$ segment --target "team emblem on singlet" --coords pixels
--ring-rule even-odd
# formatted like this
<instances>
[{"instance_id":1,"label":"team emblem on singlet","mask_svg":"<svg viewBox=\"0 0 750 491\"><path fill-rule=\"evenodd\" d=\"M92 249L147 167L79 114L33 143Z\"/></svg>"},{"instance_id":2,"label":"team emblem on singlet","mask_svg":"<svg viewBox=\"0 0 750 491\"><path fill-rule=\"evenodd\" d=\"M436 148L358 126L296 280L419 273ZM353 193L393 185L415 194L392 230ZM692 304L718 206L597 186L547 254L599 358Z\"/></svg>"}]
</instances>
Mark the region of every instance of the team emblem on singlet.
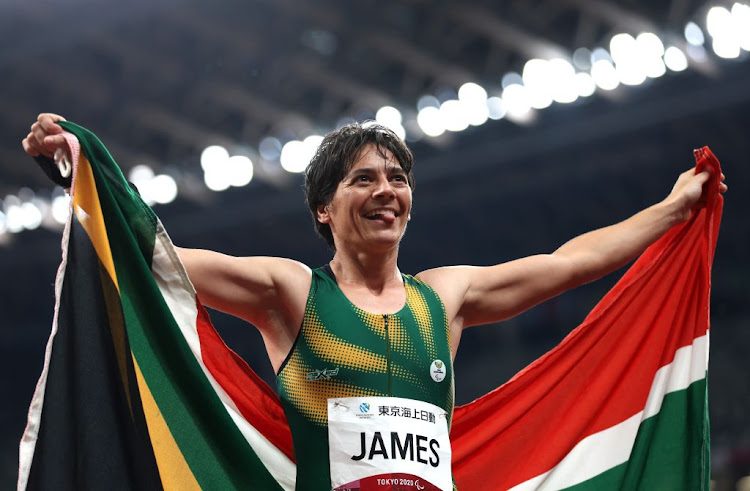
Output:
<instances>
[{"instance_id":1,"label":"team emblem on singlet","mask_svg":"<svg viewBox=\"0 0 750 491\"><path fill-rule=\"evenodd\" d=\"M436 382L441 382L445 378L446 374L446 368L444 364L441 360L437 359L432 362L430 366L430 375L432 379Z\"/></svg>"}]
</instances>

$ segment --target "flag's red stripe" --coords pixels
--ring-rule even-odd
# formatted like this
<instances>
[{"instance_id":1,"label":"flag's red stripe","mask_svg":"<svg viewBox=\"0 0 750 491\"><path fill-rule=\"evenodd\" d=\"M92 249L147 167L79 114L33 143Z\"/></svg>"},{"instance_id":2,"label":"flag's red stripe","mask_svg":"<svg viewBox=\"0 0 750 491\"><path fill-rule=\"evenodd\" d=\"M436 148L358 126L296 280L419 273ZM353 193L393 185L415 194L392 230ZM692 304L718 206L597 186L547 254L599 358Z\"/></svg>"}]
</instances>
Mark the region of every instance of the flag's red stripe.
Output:
<instances>
[{"instance_id":1,"label":"flag's red stripe","mask_svg":"<svg viewBox=\"0 0 750 491\"><path fill-rule=\"evenodd\" d=\"M244 418L290 459L294 461L291 433L279 399L268 385L252 371L245 361L230 349L222 340L211 323L208 315L203 306L196 300L198 308L197 327L204 364L211 374L233 401Z\"/></svg>"},{"instance_id":2,"label":"flag's red stripe","mask_svg":"<svg viewBox=\"0 0 750 491\"><path fill-rule=\"evenodd\" d=\"M656 370L672 361L675 351L707 332L710 257L716 237L715 223L720 219L721 199L719 195L711 214L705 209L688 223L671 231L648 250L591 313L588 318L557 347L493 393L455 411L452 430L454 473L460 488L480 488L483 482L497 482L498 488L510 487L549 470L582 438L617 424L643 409Z\"/></svg>"}]
</instances>

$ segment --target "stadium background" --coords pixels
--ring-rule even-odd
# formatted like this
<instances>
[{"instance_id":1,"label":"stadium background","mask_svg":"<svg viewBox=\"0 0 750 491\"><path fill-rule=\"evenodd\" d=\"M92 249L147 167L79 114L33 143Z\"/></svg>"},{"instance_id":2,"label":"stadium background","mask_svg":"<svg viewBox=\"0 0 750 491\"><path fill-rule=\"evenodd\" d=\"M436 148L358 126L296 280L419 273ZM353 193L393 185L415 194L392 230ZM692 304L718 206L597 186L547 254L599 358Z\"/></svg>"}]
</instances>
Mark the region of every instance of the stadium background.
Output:
<instances>
[{"instance_id":1,"label":"stadium background","mask_svg":"<svg viewBox=\"0 0 750 491\"><path fill-rule=\"evenodd\" d=\"M576 234L620 220L666 196L678 173L692 165L691 149L708 144L722 161L729 186L713 278L710 384L713 475L718 489L734 489L750 471L750 307L750 176L750 58L748 40L733 53L720 33L750 33L747 13L718 31L721 14L708 21L710 7L722 6L733 13L750 11L721 1L477 0L462 2L411 0L392 1L268 0L205 2L169 0L115 2L41 0L33 3L17 0L0 3L0 258L0 355L2 374L0 417L0 484L11 488L17 472L17 444L24 427L27 406L39 374L53 310L53 280L59 260L60 227L51 213L63 199L19 146L37 112L54 111L97 132L128 175L156 199L171 203L154 205L176 244L242 255L280 255L318 267L332 255L314 234L303 200L300 175L286 170L304 161L305 143L284 144L324 133L350 120L379 119L403 131L416 156L415 209L402 248L401 269L407 273L447 264L491 264L553 249ZM456 362L458 403L465 403L497 386L554 345L581 320L617 278L617 274L553 300L501 325L475 328L465 334ZM217 313L212 317L229 344L272 384L274 378L255 329ZM597 75L579 78L574 101L545 103L546 94L565 101L566 70L534 78L531 59L565 59L575 72ZM222 191L221 172L228 172L227 155L247 157L253 164L252 182ZM637 34L654 32L665 48L678 48L687 62L685 70L668 54L652 56L619 34ZM206 146L220 145L218 171L200 160ZM641 77L636 72L661 56L663 76ZM235 184L247 180L247 160L233 159L240 172ZM526 112L524 92L538 108Z\"/></svg>"}]
</instances>

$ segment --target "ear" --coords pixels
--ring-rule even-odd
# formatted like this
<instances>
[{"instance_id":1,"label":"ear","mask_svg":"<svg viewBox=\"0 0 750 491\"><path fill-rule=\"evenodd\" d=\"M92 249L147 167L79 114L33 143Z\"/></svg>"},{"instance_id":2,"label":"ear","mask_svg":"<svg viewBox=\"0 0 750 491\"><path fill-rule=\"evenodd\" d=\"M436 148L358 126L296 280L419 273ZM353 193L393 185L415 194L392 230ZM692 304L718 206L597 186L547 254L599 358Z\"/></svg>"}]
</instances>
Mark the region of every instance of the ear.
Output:
<instances>
[{"instance_id":1,"label":"ear","mask_svg":"<svg viewBox=\"0 0 750 491\"><path fill-rule=\"evenodd\" d=\"M319 223L330 223L329 205L318 205L316 212L316 217Z\"/></svg>"}]
</instances>

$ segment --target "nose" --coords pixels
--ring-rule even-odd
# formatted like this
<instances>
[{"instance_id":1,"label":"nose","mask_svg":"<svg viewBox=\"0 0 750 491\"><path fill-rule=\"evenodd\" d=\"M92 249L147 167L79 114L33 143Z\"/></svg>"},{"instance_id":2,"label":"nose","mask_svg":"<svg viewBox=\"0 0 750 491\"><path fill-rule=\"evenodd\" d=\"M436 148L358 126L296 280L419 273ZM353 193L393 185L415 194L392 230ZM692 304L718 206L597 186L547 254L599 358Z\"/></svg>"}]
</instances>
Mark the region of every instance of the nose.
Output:
<instances>
[{"instance_id":1,"label":"nose","mask_svg":"<svg viewBox=\"0 0 750 491\"><path fill-rule=\"evenodd\" d=\"M396 194L390 182L387 178L380 178L378 181L373 193L373 197L381 199L395 197Z\"/></svg>"}]
</instances>

